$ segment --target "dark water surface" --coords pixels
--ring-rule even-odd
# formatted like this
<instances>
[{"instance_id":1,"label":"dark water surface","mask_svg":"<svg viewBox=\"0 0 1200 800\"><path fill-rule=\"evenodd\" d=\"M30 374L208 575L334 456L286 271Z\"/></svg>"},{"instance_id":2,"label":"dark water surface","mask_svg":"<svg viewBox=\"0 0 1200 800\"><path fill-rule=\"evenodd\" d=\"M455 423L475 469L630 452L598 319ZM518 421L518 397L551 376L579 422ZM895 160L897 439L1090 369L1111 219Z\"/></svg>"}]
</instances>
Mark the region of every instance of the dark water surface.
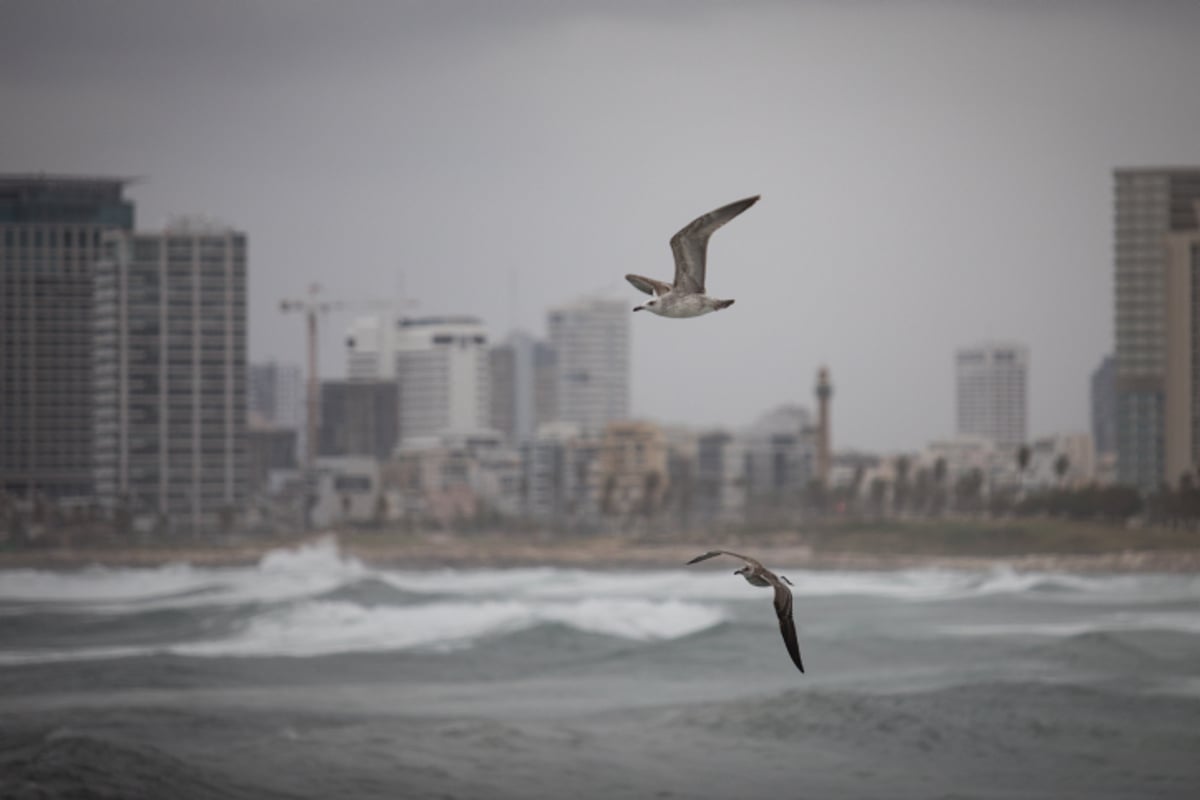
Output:
<instances>
[{"instance_id":1,"label":"dark water surface","mask_svg":"<svg viewBox=\"0 0 1200 800\"><path fill-rule=\"evenodd\" d=\"M1200 798L1200 577L1183 575L1088 576L994 571L786 572L796 584L796 620L808 675L798 674L783 649L767 591L749 586L728 568L625 572L552 569L415 572L373 569L340 557L332 545L272 554L251 568L0 572L0 797L295 798L747 797L764 794L817 798Z\"/></svg>"}]
</instances>

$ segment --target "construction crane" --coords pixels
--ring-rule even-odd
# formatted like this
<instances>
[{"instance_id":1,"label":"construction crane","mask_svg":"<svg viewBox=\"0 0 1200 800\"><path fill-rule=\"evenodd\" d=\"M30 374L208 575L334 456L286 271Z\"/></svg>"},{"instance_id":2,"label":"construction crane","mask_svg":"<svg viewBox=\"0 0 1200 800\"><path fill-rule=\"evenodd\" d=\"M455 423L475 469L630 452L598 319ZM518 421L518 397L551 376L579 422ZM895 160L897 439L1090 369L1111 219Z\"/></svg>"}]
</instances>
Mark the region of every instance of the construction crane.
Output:
<instances>
[{"instance_id":1,"label":"construction crane","mask_svg":"<svg viewBox=\"0 0 1200 800\"><path fill-rule=\"evenodd\" d=\"M303 312L306 316L307 338L307 362L306 407L307 429L304 463L305 502L304 519L306 528L311 528L311 513L316 487L315 460L319 412L318 337L318 316L341 307L341 303L320 300L321 286L313 282L308 288L308 297L301 299L285 299L280 302L281 312Z\"/></svg>"}]
</instances>

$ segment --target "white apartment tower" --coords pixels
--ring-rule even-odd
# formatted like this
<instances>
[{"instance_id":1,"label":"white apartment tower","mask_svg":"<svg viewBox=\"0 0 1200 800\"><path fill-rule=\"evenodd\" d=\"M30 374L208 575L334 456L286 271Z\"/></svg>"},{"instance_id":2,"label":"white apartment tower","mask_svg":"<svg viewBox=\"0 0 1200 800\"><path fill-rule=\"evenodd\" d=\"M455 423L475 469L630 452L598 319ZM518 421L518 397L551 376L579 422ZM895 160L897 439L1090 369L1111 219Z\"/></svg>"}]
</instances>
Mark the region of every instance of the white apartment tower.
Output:
<instances>
[{"instance_id":1,"label":"white apartment tower","mask_svg":"<svg viewBox=\"0 0 1200 800\"><path fill-rule=\"evenodd\" d=\"M551 309L548 315L548 335L557 359L557 420L578 424L585 432L600 433L608 422L629 418L630 404L630 312L627 302L586 298L573 304Z\"/></svg>"},{"instance_id":2,"label":"white apartment tower","mask_svg":"<svg viewBox=\"0 0 1200 800\"><path fill-rule=\"evenodd\" d=\"M109 233L103 237L103 257L94 270L93 369L94 476L97 496L106 506L128 504L132 512L161 514L173 530L211 531L244 500L248 478L246 430L246 237L229 229L178 227L159 233Z\"/></svg>"},{"instance_id":3,"label":"white apartment tower","mask_svg":"<svg viewBox=\"0 0 1200 800\"><path fill-rule=\"evenodd\" d=\"M1025 346L1011 343L986 343L978 346L961 349L956 353L957 431L959 435L975 435L987 437L1001 447L1016 448L1027 440L1028 373L1029 353Z\"/></svg>"},{"instance_id":4,"label":"white apartment tower","mask_svg":"<svg viewBox=\"0 0 1200 800\"><path fill-rule=\"evenodd\" d=\"M394 372L399 384L399 434L401 441L438 436L448 432L470 432L489 429L489 352L486 333L479 319L467 316L448 316L396 320L394 338Z\"/></svg>"}]
</instances>

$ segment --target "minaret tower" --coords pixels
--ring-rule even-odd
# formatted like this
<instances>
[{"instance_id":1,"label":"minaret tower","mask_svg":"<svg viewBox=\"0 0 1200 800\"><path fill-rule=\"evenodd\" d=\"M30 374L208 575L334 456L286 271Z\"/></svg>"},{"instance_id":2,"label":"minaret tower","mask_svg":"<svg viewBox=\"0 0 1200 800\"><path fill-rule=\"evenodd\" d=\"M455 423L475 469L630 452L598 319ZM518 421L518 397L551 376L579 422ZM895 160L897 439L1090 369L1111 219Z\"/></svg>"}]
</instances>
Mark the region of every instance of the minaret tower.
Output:
<instances>
[{"instance_id":1,"label":"minaret tower","mask_svg":"<svg viewBox=\"0 0 1200 800\"><path fill-rule=\"evenodd\" d=\"M832 394L832 386L829 379L829 369L823 365L818 371L816 390L818 405L816 469L817 467L817 477L822 486L828 486L831 463L830 399Z\"/></svg>"}]
</instances>

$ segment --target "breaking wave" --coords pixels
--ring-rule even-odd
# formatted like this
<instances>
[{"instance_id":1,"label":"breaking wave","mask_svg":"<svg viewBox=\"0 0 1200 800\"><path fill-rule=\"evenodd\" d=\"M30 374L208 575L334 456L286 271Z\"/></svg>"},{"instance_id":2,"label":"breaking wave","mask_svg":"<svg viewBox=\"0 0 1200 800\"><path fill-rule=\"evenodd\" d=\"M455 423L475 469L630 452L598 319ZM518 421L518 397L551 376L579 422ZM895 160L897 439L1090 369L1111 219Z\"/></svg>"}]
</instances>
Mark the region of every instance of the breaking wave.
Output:
<instances>
[{"instance_id":1,"label":"breaking wave","mask_svg":"<svg viewBox=\"0 0 1200 800\"><path fill-rule=\"evenodd\" d=\"M0 571L0 613L13 633L0 643L0 664L127 657L166 653L184 656L319 656L339 653L456 649L541 626L558 626L577 634L602 635L642 643L685 638L742 615L756 625L772 624L759 610L770 596L719 568L601 571L556 568L399 570L372 568L339 552L335 539L327 538L300 548L272 551L251 567L217 568L173 564L151 569L93 568L70 572ZM1124 610L1090 609L1086 620L1044 621L1033 625L941 627L939 632L953 637L1022 634L1068 636L1099 629L1165 628L1195 633L1200 627L1190 615L1169 610L1170 602L1182 602L1188 609L1200 595L1200 580L1149 576L1089 576L1023 572L1003 568L984 571L921 569L888 572L779 570L795 582L794 593L801 602L836 602L837 598L858 596L914 603L930 603L996 595L1020 595L1082 605L1125 598Z\"/></svg>"}]
</instances>

